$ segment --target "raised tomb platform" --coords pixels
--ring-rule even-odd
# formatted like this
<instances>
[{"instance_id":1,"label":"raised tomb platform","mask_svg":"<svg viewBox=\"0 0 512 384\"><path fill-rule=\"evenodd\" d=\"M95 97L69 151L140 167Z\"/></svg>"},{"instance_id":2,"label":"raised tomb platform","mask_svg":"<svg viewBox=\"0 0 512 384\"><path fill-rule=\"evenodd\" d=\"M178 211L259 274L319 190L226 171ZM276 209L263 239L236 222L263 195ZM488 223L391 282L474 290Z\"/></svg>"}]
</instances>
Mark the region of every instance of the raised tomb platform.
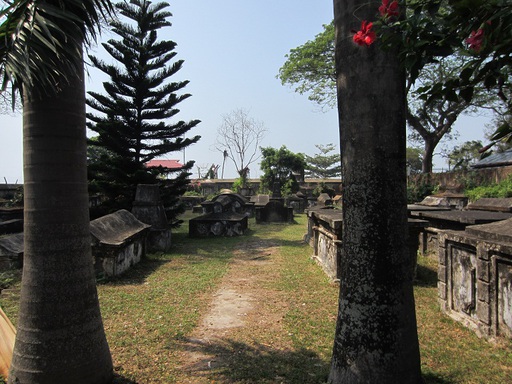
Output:
<instances>
[{"instance_id":1,"label":"raised tomb platform","mask_svg":"<svg viewBox=\"0 0 512 384\"><path fill-rule=\"evenodd\" d=\"M111 214L101 217L90 222L91 242L94 267L97 276L118 276L142 259L146 253L146 241L150 225L145 224L138 220L129 212L125 210L120 210ZM24 251L24 233L14 233L0 237L0 270L16 269L22 267Z\"/></svg>"},{"instance_id":2,"label":"raised tomb platform","mask_svg":"<svg viewBox=\"0 0 512 384\"><path fill-rule=\"evenodd\" d=\"M435 205L419 203L419 204L408 205L409 217L427 221L428 225L419 234L420 250L421 254L436 253L438 249L438 240L440 231L445 230L464 230L467 226L485 224L504 220L512 218L512 198L505 199L491 198L484 198L468 205L463 209L453 209L456 205L443 204Z\"/></svg>"},{"instance_id":3,"label":"raised tomb platform","mask_svg":"<svg viewBox=\"0 0 512 384\"><path fill-rule=\"evenodd\" d=\"M486 338L492 338L500 336L512 339L512 218L502 221L479 225L468 226L462 231L447 230L439 232L439 255L438 286L439 298L442 310L453 318L474 330L477 334Z\"/></svg>"},{"instance_id":4,"label":"raised tomb platform","mask_svg":"<svg viewBox=\"0 0 512 384\"><path fill-rule=\"evenodd\" d=\"M320 265L323 270L332 281L339 281L341 274L341 252L343 221L341 210L327 207L315 207L306 210L308 221L307 232L304 237L304 241L308 243L313 249L313 253L312 258ZM419 241L419 234L428 223L423 220L414 219L408 218L408 227L409 253L412 261L411 265L416 265Z\"/></svg>"},{"instance_id":5,"label":"raised tomb platform","mask_svg":"<svg viewBox=\"0 0 512 384\"><path fill-rule=\"evenodd\" d=\"M194 237L223 236L242 236L248 228L248 218L252 213L254 209L254 202L250 202L244 197L238 194L229 192L220 194L210 201L205 201L201 203L204 214L189 220L189 236Z\"/></svg>"},{"instance_id":6,"label":"raised tomb platform","mask_svg":"<svg viewBox=\"0 0 512 384\"><path fill-rule=\"evenodd\" d=\"M120 210L91 221L90 226L92 246L92 252L94 259L94 266L97 275L116 276L122 274L132 266L140 262L146 253L146 240L151 226L140 221L132 214L126 210Z\"/></svg>"}]
</instances>

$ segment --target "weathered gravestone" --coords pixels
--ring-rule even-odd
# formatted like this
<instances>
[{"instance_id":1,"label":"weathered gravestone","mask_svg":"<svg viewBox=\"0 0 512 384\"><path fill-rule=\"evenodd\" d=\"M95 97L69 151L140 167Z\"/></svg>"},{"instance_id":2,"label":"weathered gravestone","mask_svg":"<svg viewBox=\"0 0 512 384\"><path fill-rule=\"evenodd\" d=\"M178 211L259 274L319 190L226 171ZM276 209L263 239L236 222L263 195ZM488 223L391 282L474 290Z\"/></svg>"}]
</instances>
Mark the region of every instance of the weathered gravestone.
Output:
<instances>
[{"instance_id":1,"label":"weathered gravestone","mask_svg":"<svg viewBox=\"0 0 512 384\"><path fill-rule=\"evenodd\" d=\"M512 339L512 218L502 221L479 225L467 226L465 230L457 231L446 230L440 232L439 245L438 290L442 310L458 321L475 331L478 335L488 338L501 336Z\"/></svg>"},{"instance_id":2,"label":"weathered gravestone","mask_svg":"<svg viewBox=\"0 0 512 384\"><path fill-rule=\"evenodd\" d=\"M142 222L151 226L147 240L148 252L167 252L171 247L171 231L169 227L164 207L161 200L159 186L155 184L141 184L137 186L135 201L133 204L132 213L136 218Z\"/></svg>"},{"instance_id":3,"label":"weathered gravestone","mask_svg":"<svg viewBox=\"0 0 512 384\"><path fill-rule=\"evenodd\" d=\"M294 215L293 212L293 207L285 206L282 199L273 199L263 206L257 207L255 209L255 213L256 223L284 222L289 223L293 222Z\"/></svg>"},{"instance_id":4,"label":"weathered gravestone","mask_svg":"<svg viewBox=\"0 0 512 384\"><path fill-rule=\"evenodd\" d=\"M140 221L132 214L125 210L120 210L113 213L91 221L90 226L92 246L92 252L94 259L94 264L97 275L116 276L121 274L127 270L133 265L137 264L146 253L146 241L150 225L144 223Z\"/></svg>"},{"instance_id":5,"label":"weathered gravestone","mask_svg":"<svg viewBox=\"0 0 512 384\"><path fill-rule=\"evenodd\" d=\"M241 195L234 193L222 193L214 198L210 201L206 201L201 204L205 213L204 215L189 220L189 235L193 237L220 236L239 236L244 234L248 227L248 217L251 213L255 204L249 201Z\"/></svg>"}]
</instances>

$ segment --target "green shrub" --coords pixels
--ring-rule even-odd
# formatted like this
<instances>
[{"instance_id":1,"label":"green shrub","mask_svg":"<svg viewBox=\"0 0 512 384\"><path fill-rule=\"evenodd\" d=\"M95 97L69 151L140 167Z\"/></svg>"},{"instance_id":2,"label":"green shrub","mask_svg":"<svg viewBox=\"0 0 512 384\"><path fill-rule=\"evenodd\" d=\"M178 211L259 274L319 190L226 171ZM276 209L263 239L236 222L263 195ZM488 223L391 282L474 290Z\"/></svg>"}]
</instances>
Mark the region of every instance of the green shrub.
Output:
<instances>
[{"instance_id":1,"label":"green shrub","mask_svg":"<svg viewBox=\"0 0 512 384\"><path fill-rule=\"evenodd\" d=\"M500 183L487 186L481 186L466 190L465 194L470 201L475 201L481 198L505 198L512 197L512 175L510 175L505 179L500 182Z\"/></svg>"},{"instance_id":2,"label":"green shrub","mask_svg":"<svg viewBox=\"0 0 512 384\"><path fill-rule=\"evenodd\" d=\"M336 194L335 190L329 186L324 183L325 182L320 182L317 186L313 191L312 193L314 197L318 197L319 195L323 193L327 193L331 198L335 196Z\"/></svg>"},{"instance_id":3,"label":"green shrub","mask_svg":"<svg viewBox=\"0 0 512 384\"><path fill-rule=\"evenodd\" d=\"M432 194L436 191L438 187L429 183L424 183L421 182L417 183L407 183L407 204L411 204L422 201L426 197Z\"/></svg>"}]
</instances>

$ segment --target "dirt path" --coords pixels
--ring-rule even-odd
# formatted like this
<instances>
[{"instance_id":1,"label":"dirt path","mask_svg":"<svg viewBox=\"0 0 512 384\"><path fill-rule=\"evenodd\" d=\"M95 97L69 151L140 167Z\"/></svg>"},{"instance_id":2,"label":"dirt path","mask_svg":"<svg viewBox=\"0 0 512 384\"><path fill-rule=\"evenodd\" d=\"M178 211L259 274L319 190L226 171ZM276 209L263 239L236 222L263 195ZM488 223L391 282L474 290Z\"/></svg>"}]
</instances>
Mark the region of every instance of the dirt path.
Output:
<instances>
[{"instance_id":1,"label":"dirt path","mask_svg":"<svg viewBox=\"0 0 512 384\"><path fill-rule=\"evenodd\" d=\"M246 242L235 253L229 269L213 297L207 312L195 332L186 342L181 361L182 372L188 383L207 383L214 372L216 378L222 377L230 368L237 355L248 350L257 350L262 354L266 348L290 348L289 341L284 340L279 336L283 334L282 320L287 308L283 293L271 289L271 282L279 277L279 268L280 260L278 247L268 241L259 240ZM263 312L266 316L260 316Z\"/></svg>"}]
</instances>

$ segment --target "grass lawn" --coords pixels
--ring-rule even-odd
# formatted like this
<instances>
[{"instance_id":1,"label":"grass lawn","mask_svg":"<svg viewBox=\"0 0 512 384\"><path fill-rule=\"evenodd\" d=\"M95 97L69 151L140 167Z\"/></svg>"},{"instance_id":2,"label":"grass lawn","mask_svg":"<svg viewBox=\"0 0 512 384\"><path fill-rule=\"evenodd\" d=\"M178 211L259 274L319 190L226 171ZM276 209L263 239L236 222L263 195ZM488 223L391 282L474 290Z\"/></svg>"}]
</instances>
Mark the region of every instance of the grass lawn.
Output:
<instances>
[{"instance_id":1,"label":"grass lawn","mask_svg":"<svg viewBox=\"0 0 512 384\"><path fill-rule=\"evenodd\" d=\"M222 371L213 371L202 382L233 383L323 383L328 372L336 318L338 288L329 282L321 270L311 259L311 248L300 241L306 230L306 215L298 215L294 225L257 225L251 220L249 234L245 237L194 239L188 237L187 223L173 234L173 250L170 254L151 255L120 278L98 283L98 289L105 328L114 362L117 383L191 383L179 366L185 352L184 342L196 329L223 277L235 265L231 263L235 250L249 240L270 241L278 246L278 250L271 260L273 278L265 281L263 287L286 300L283 317L279 324L280 334L268 338L269 330L256 327L240 331L230 347L233 354L232 363ZM415 290L423 375L427 383L512 383L512 342L505 340L492 344L478 337L440 312L437 298L436 275L437 267L433 259L419 257L418 281ZM0 295L0 305L15 324L18 297L14 295ZM0 284L18 285L15 275L1 274ZM268 364L273 364L273 370L280 372L278 380L268 372ZM263 307L272 312L272 302Z\"/></svg>"}]
</instances>

